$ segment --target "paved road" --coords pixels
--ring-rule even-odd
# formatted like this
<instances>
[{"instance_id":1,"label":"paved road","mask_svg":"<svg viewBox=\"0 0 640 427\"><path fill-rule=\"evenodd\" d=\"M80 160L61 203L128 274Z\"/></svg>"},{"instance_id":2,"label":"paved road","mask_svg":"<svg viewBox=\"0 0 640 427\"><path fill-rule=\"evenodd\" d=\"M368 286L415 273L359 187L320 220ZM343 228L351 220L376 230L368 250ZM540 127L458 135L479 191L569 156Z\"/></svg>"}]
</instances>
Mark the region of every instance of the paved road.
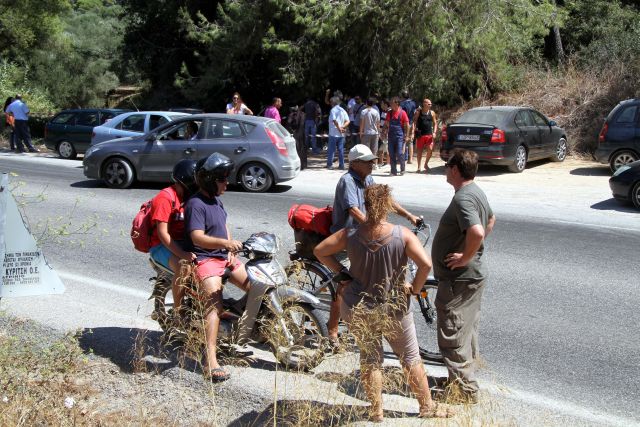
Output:
<instances>
[{"instance_id":1,"label":"paved road","mask_svg":"<svg viewBox=\"0 0 640 427\"><path fill-rule=\"evenodd\" d=\"M487 257L491 278L484 297L481 328L481 348L488 365L481 374L485 381L508 386L520 391L526 399L566 408L568 412L598 416L608 414L621 421L640 420L640 393L637 384L640 379L640 323L638 287L640 270L637 260L640 238L640 215L624 210L614 226L598 227L594 215L587 226L550 215L554 221L545 221L540 216L524 216L510 210L503 202L497 210L498 224L487 244ZM50 262L60 273L68 287L67 295L38 298L36 305L27 299L2 300L2 307L16 314L27 314L38 320L61 328L96 327L108 323L115 326L155 326L147 317L150 309L143 299L149 289L148 278L151 274L144 255L132 250L128 234L129 224L141 202L152 197L162 185L139 185L129 190L112 190L83 177L80 163L1 156L0 171L14 171L19 175L11 180L27 182L17 192L35 193L45 189L46 201L27 206L28 217L35 228L48 218L67 217L71 211L78 224L94 216L100 226L90 234L44 243L44 249ZM282 236L285 249L293 246L293 239L285 218L290 204L303 201L320 205L331 202L331 190L322 191L300 178L274 192L260 195L231 191L224 196L233 231L238 238L245 238L253 231L270 230ZM425 214L435 231L443 207L427 208L410 202L416 198L399 195L400 201L413 212ZM67 301L63 310L59 310L61 298ZM446 192L445 184L436 191Z\"/></svg>"}]
</instances>

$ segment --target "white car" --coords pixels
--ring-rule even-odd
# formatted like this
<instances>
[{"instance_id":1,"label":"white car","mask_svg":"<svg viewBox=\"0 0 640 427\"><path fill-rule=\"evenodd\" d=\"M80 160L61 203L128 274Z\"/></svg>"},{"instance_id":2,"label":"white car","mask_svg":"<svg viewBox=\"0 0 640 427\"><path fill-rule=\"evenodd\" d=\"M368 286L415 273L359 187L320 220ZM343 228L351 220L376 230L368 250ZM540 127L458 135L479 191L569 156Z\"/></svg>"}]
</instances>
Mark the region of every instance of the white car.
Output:
<instances>
[{"instance_id":1,"label":"white car","mask_svg":"<svg viewBox=\"0 0 640 427\"><path fill-rule=\"evenodd\" d=\"M189 114L177 112L153 111L144 111L140 112L134 112L124 113L117 116L100 126L94 127L90 145L94 145L101 142L114 139L141 135L147 133L151 130L161 125L172 121L180 117L188 116Z\"/></svg>"}]
</instances>

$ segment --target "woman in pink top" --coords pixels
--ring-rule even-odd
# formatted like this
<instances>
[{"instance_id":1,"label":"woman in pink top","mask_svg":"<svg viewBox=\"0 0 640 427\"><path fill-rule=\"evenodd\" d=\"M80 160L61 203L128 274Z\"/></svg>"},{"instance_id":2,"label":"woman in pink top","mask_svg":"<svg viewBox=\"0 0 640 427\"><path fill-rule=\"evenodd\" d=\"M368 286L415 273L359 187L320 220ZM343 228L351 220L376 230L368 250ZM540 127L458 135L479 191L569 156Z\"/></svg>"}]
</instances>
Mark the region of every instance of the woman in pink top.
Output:
<instances>
[{"instance_id":1,"label":"woman in pink top","mask_svg":"<svg viewBox=\"0 0 640 427\"><path fill-rule=\"evenodd\" d=\"M253 112L243 103L239 93L235 92L232 97L232 102L227 104L226 109L227 114L253 115Z\"/></svg>"}]
</instances>

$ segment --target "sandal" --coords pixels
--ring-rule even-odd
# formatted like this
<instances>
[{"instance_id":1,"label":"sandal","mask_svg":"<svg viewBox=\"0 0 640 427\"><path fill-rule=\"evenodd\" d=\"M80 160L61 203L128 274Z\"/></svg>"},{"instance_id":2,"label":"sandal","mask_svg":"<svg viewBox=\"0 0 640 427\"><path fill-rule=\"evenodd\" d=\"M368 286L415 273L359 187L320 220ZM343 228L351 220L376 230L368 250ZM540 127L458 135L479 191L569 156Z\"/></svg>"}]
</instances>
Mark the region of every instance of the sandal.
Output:
<instances>
[{"instance_id":1,"label":"sandal","mask_svg":"<svg viewBox=\"0 0 640 427\"><path fill-rule=\"evenodd\" d=\"M215 382L222 382L227 380L230 378L231 374L223 369L224 368L218 367L220 368L215 368L208 371L209 372L205 371L204 374L205 379Z\"/></svg>"},{"instance_id":2,"label":"sandal","mask_svg":"<svg viewBox=\"0 0 640 427\"><path fill-rule=\"evenodd\" d=\"M443 405L439 404L434 404L431 408L427 409L421 409L418 416L421 418L447 418L451 417L456 414L455 410L454 410L448 406Z\"/></svg>"}]
</instances>

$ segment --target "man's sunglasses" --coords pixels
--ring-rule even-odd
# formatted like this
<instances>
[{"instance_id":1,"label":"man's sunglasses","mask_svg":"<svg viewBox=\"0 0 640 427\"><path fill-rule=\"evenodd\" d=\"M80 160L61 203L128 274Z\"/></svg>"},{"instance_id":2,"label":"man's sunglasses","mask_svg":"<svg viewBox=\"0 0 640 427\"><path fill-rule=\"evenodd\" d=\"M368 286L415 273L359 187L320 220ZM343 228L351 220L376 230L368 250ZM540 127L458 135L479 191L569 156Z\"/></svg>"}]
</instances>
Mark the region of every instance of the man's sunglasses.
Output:
<instances>
[{"instance_id":1,"label":"man's sunglasses","mask_svg":"<svg viewBox=\"0 0 640 427\"><path fill-rule=\"evenodd\" d=\"M217 177L216 182L221 183L228 183L228 182L227 178L218 178Z\"/></svg>"},{"instance_id":2,"label":"man's sunglasses","mask_svg":"<svg viewBox=\"0 0 640 427\"><path fill-rule=\"evenodd\" d=\"M444 167L446 168L450 168L454 166L454 164L450 161L449 161L445 163Z\"/></svg>"}]
</instances>

